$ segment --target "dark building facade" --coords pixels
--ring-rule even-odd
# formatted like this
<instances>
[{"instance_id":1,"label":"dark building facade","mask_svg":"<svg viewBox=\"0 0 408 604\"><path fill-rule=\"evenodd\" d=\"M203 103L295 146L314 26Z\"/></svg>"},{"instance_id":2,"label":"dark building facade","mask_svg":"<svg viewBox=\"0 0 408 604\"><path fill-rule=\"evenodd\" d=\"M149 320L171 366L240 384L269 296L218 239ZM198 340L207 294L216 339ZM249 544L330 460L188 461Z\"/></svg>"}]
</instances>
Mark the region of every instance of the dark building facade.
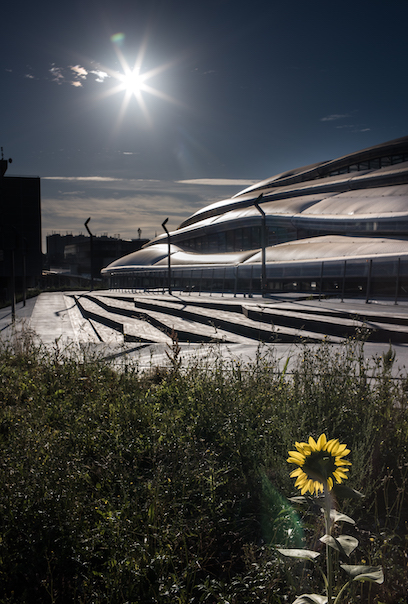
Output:
<instances>
[{"instance_id":1,"label":"dark building facade","mask_svg":"<svg viewBox=\"0 0 408 604\"><path fill-rule=\"evenodd\" d=\"M33 287L37 286L41 277L43 261L41 247L41 202L40 177L32 177L5 176L3 170L0 179L0 297L5 298L10 297L14 284L17 291L21 290L26 287Z\"/></svg>"}]
</instances>

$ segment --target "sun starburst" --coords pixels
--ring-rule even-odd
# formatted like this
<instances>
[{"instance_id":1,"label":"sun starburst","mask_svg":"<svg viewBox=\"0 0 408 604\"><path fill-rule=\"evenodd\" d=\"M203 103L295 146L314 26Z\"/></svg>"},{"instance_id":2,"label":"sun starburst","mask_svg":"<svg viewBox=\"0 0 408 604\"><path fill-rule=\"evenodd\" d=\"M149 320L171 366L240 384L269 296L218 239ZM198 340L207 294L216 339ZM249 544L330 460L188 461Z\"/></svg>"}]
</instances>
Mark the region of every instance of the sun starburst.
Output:
<instances>
[{"instance_id":1,"label":"sun starburst","mask_svg":"<svg viewBox=\"0 0 408 604\"><path fill-rule=\"evenodd\" d=\"M132 100L134 98L148 123L150 119L145 97L149 94L160 98L163 100L173 104L179 104L177 100L172 97L153 85L153 79L155 79L172 66L173 62L170 61L150 69L143 69L147 43L145 39L141 46L133 64L129 62L122 51L121 46L124 40L124 36L119 37L119 34L111 37L120 66L121 70L114 70L108 67L103 66L104 70L113 84L109 88L104 90L103 96L108 96L123 92L123 98L118 117L118 125L122 120Z\"/></svg>"}]
</instances>

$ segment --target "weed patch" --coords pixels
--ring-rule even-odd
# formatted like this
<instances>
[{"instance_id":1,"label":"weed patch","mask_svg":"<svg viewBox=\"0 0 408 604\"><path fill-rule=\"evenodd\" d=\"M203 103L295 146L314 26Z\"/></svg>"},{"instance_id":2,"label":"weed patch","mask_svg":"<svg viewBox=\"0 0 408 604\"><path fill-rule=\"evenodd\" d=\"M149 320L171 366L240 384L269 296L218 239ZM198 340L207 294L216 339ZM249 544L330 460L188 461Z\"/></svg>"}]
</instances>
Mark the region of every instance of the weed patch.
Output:
<instances>
[{"instance_id":1,"label":"weed patch","mask_svg":"<svg viewBox=\"0 0 408 604\"><path fill-rule=\"evenodd\" d=\"M348 500L344 510L358 522L359 555L369 564L384 567L385 584L354 589L353 602L392 604L406 602L408 441L407 379L391 380L392 355L368 366L362 353L363 342L349 342L337 353L324 344L313 352L305 349L292 376L285 375L266 348L260 351L254 362L246 365L216 357L211 363L201 360L181 369L177 341L169 351L170 370L145 373L128 368L120 373L94 356L63 358L55 351L47 352L31 343L17 346L5 343L0 349L0 603L157 603L242 602L282 604L294 600L302 585L311 585L309 564L296 564L289 574L275 547L302 547L321 534L321 528L293 508L286 498L296 493L285 460L293 442L326 432L347 443L352 452L349 486L366 494L363 500Z\"/></svg>"}]
</instances>

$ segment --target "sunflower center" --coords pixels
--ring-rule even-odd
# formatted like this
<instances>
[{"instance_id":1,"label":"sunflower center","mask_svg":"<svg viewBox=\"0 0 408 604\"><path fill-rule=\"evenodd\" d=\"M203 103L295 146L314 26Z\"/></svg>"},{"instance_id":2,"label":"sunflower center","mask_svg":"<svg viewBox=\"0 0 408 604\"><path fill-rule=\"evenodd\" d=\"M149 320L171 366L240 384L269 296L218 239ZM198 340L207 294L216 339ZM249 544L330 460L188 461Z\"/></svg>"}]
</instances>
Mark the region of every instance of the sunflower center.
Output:
<instances>
[{"instance_id":1,"label":"sunflower center","mask_svg":"<svg viewBox=\"0 0 408 604\"><path fill-rule=\"evenodd\" d=\"M333 478L333 474L336 469L335 458L326 451L316 451L318 452L313 452L308 456L306 458L302 468L305 474L311 479L320 482L327 482L327 478Z\"/></svg>"}]
</instances>

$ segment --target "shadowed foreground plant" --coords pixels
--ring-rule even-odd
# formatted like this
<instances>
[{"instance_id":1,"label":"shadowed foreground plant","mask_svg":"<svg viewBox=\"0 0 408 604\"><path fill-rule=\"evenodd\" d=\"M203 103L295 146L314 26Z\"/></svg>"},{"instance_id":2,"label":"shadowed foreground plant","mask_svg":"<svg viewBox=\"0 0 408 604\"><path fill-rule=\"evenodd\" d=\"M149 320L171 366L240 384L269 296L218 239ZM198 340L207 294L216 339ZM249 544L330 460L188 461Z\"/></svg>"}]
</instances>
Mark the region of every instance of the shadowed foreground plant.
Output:
<instances>
[{"instance_id":1,"label":"shadowed foreground plant","mask_svg":"<svg viewBox=\"0 0 408 604\"><path fill-rule=\"evenodd\" d=\"M326 435L322 434L316 441L310 436L308 442L295 443L296 451L290 451L287 461L299 466L289 475L296 478L295 485L301 492L301 496L290 499L295 503L318 503L317 508L323 513L325 522L325 534L319 540L326 545L326 573L319 569L323 577L326 592L326 596L312 593L298 596L292 604L339 604L344 591L355 581L368 581L381 584L384 580L382 566L375 566L340 564L341 568L348 574L349 580L340 588L334 586L333 574L332 549L348 558L358 545L358 539L348 535L332 536L333 523L342 522L355 524L354 520L348 516L340 513L334 509L334 497L353 497L361 495L355 491L339 484L344 480L348 478L347 473L352 462L342 459L350 453L345 444L340 444L338 439L327 440ZM282 555L301 560L307 560L315 562L321 553L312 550L302 549L289 549L277 548ZM303 496L308 492L315 496L314 500L310 497Z\"/></svg>"}]
</instances>

